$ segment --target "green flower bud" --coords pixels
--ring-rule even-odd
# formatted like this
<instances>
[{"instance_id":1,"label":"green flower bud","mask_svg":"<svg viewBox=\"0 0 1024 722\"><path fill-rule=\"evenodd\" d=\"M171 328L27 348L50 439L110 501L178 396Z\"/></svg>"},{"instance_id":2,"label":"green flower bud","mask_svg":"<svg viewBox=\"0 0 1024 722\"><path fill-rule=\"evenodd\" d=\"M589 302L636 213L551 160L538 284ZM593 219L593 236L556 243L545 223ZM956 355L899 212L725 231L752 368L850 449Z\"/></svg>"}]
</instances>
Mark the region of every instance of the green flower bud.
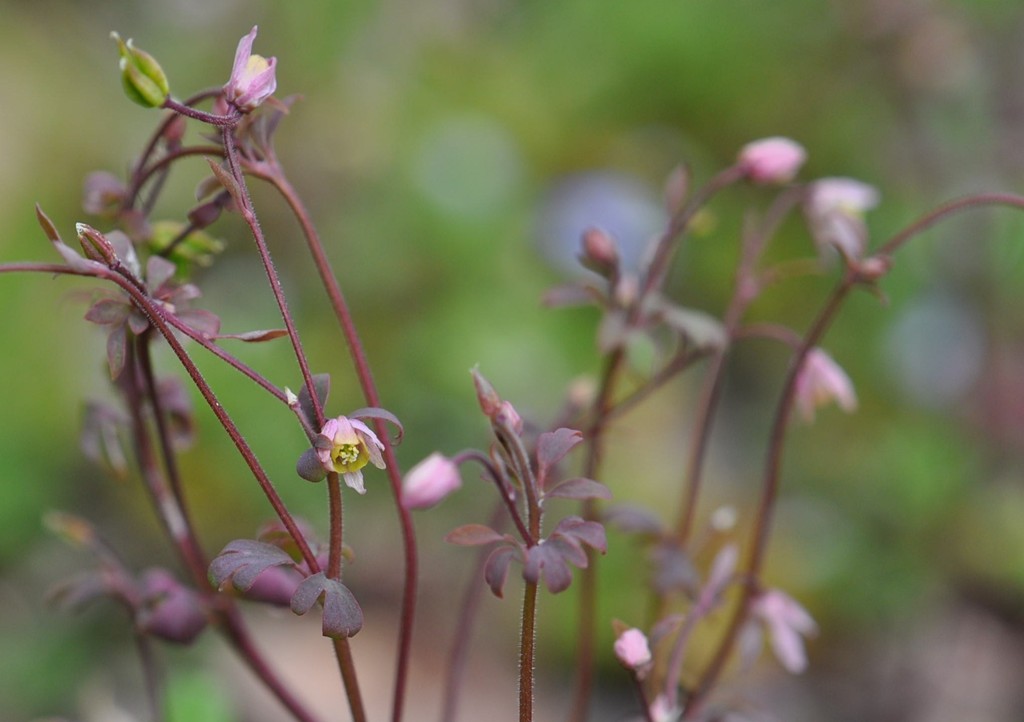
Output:
<instances>
[{"instance_id":1,"label":"green flower bud","mask_svg":"<svg viewBox=\"0 0 1024 722\"><path fill-rule=\"evenodd\" d=\"M167 78L159 64L151 55L134 47L131 38L125 43L116 32L112 32L111 37L116 40L119 46L121 78L126 95L134 102L144 107L161 107L169 96L169 86Z\"/></svg>"}]
</instances>

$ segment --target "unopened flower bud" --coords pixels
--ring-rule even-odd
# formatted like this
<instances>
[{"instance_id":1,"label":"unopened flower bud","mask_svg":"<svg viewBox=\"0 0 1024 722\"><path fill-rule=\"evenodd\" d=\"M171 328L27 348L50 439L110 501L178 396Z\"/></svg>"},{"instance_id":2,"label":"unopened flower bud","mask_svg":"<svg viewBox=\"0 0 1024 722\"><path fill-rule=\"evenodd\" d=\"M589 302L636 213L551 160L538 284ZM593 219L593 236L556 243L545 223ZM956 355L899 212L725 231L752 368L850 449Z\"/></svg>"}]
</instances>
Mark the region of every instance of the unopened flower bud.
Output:
<instances>
[{"instance_id":1,"label":"unopened flower bud","mask_svg":"<svg viewBox=\"0 0 1024 722\"><path fill-rule=\"evenodd\" d=\"M94 228L84 223L77 223L76 230L79 241L87 258L104 263L109 266L113 266L117 261L117 255L112 245L105 236Z\"/></svg>"},{"instance_id":2,"label":"unopened flower bud","mask_svg":"<svg viewBox=\"0 0 1024 722\"><path fill-rule=\"evenodd\" d=\"M163 569L150 569L142 576L143 607L138 611L137 623L141 630L172 643L187 644L194 640L203 630L208 621L200 599L195 592L179 583L170 573Z\"/></svg>"},{"instance_id":3,"label":"unopened flower bud","mask_svg":"<svg viewBox=\"0 0 1024 722\"><path fill-rule=\"evenodd\" d=\"M258 575L252 585L241 594L248 600L270 604L279 607L288 607L296 589L302 581L302 577L293 570L280 566L274 566L266 569Z\"/></svg>"},{"instance_id":4,"label":"unopened flower bud","mask_svg":"<svg viewBox=\"0 0 1024 722\"><path fill-rule=\"evenodd\" d=\"M652 656L647 638L642 631L636 628L630 628L620 634L614 644L614 651L617 658L624 666L640 674L652 662Z\"/></svg>"},{"instance_id":5,"label":"unopened flower bud","mask_svg":"<svg viewBox=\"0 0 1024 722\"><path fill-rule=\"evenodd\" d=\"M488 380L480 374L476 366L471 371L479 405L484 414L490 418L496 414L502 403L502 400Z\"/></svg>"},{"instance_id":6,"label":"unopened flower bud","mask_svg":"<svg viewBox=\"0 0 1024 722\"><path fill-rule=\"evenodd\" d=\"M494 422L511 429L519 435L523 429L523 422L520 416L512 404L507 401L503 401L500 406L498 411L493 418Z\"/></svg>"},{"instance_id":7,"label":"unopened flower bud","mask_svg":"<svg viewBox=\"0 0 1024 722\"><path fill-rule=\"evenodd\" d=\"M772 137L749 143L742 148L737 161L749 180L758 184L786 184L793 179L806 159L806 153L803 147L794 141L783 137Z\"/></svg>"},{"instance_id":8,"label":"unopened flower bud","mask_svg":"<svg viewBox=\"0 0 1024 722\"><path fill-rule=\"evenodd\" d=\"M587 268L606 278L615 275L618 270L620 257L614 239L608 234L600 229L592 227L583 232L581 239L582 250L579 261Z\"/></svg>"},{"instance_id":9,"label":"unopened flower bud","mask_svg":"<svg viewBox=\"0 0 1024 722\"><path fill-rule=\"evenodd\" d=\"M169 84L166 76L159 64L151 55L134 47L131 38L125 43L115 31L111 36L119 44L121 78L124 89L129 99L144 107L161 107L169 96Z\"/></svg>"},{"instance_id":10,"label":"unopened flower bud","mask_svg":"<svg viewBox=\"0 0 1024 722\"><path fill-rule=\"evenodd\" d=\"M243 113L253 111L276 91L276 58L268 59L250 52L257 33L257 29L255 25L250 32L239 41L230 78L224 88L225 99Z\"/></svg>"},{"instance_id":11,"label":"unopened flower bud","mask_svg":"<svg viewBox=\"0 0 1024 722\"><path fill-rule=\"evenodd\" d=\"M435 452L413 467L404 477L401 504L408 509L424 509L433 507L451 493L461 487L461 478L456 464L449 458Z\"/></svg>"},{"instance_id":12,"label":"unopened flower bud","mask_svg":"<svg viewBox=\"0 0 1024 722\"><path fill-rule=\"evenodd\" d=\"M892 261L888 256L878 255L866 258L856 264L856 269L860 277L867 282L874 282L886 275L892 267Z\"/></svg>"}]
</instances>

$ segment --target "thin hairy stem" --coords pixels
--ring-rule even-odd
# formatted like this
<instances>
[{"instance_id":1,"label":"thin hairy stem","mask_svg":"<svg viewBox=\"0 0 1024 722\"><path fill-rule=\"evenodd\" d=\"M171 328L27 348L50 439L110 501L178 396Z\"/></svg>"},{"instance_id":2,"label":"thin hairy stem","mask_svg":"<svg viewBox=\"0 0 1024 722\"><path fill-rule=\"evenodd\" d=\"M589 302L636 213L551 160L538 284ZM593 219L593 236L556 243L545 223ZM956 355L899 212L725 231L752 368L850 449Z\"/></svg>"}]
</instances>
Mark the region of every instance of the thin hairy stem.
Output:
<instances>
[{"instance_id":1,"label":"thin hairy stem","mask_svg":"<svg viewBox=\"0 0 1024 722\"><path fill-rule=\"evenodd\" d=\"M381 399L369 365L365 350L350 310L324 249L318 233L298 195L279 168L274 164L272 174L262 176L274 186L286 201L300 225L313 261L345 339L367 406L382 407ZM391 722L400 722L403 714L411 653L412 634L415 616L418 579L418 555L414 528L410 512L401 503L401 473L391 440L382 421L374 418L373 425L384 446L383 456L402 533L404 564L403 593Z\"/></svg>"},{"instance_id":2,"label":"thin hairy stem","mask_svg":"<svg viewBox=\"0 0 1024 722\"><path fill-rule=\"evenodd\" d=\"M352 722L366 722L367 718L358 681L350 644L347 638L333 639L333 646L348 698L349 706L352 717Z\"/></svg>"},{"instance_id":3,"label":"thin hairy stem","mask_svg":"<svg viewBox=\"0 0 1024 722\"><path fill-rule=\"evenodd\" d=\"M538 584L534 582L526 582L524 590L521 629L519 667L519 722L532 722L533 718L534 692L534 673L536 630L536 607L538 591Z\"/></svg>"}]
</instances>

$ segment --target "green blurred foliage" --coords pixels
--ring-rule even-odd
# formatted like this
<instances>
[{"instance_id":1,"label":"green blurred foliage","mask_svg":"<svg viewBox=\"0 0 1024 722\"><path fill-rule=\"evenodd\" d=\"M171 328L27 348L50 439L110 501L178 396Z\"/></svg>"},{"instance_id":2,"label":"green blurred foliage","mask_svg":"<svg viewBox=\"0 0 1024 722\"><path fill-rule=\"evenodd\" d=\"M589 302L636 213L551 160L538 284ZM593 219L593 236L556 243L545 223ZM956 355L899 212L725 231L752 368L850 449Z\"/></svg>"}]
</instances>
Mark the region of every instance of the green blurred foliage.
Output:
<instances>
[{"instance_id":1,"label":"green blurred foliage","mask_svg":"<svg viewBox=\"0 0 1024 722\"><path fill-rule=\"evenodd\" d=\"M572 378L597 372L593 310L545 311L537 302L544 290L571 273L545 256L542 216L557 184L577 174L612 171L639 183L657 203L662 178L684 160L699 181L731 162L743 142L779 133L800 140L811 154L803 176L852 175L879 186L884 198L870 225L881 240L942 199L967 191L1021 189L1024 101L1019 83L1024 12L1015 0L916 3L723 0L344 2L20 2L0 0L0 261L54 259L31 210L38 201L70 238L80 212L81 178L94 169L125 170L159 115L131 105L120 93L112 28L159 58L178 97L226 81L237 38L259 23L256 52L279 57L279 95L302 94L278 136L279 153L317 222L365 340L386 405L407 425L400 460L407 467L435 449L450 452L487 442L467 371L475 363L520 411L547 423ZM1024 294L1020 215L985 213L950 222L906 249L883 287L890 304L854 297L826 341L857 384L861 409L849 418L829 409L791 435L769 579L806 601L823 626L821 657L855 659L924 606L939 613L947 599L979 587L1010 606L1024 595L1024 489L1020 483L1024 442ZM0 395L0 595L9 610L0 621L0 719L20 720L43 714L76 714L76 685L101 656L131 644L114 611L88 611L76 621L40 605L45 588L87 561L43 535L38 519L46 509L71 509L95 521L134 566L173 562L139 488L105 479L77 450L78 419L85 398L108 397L100 331L81 320L91 283L5 275L0 280ZM736 352L716 434L703 513L732 503L747 524L753 512L765 433L787 359L786 351L755 341ZM683 444L696 383L682 382L615 428L606 479L619 498L653 505L672 519ZM363 405L344 348L308 263L297 227L271 192L257 187L256 201L315 370L333 373L332 413ZM252 535L270 511L212 415L198 409L199 445L181 458L198 525L211 554L232 538ZM292 469L304 439L283 410L201 353L197 360L290 503L324 532L324 490L294 479ZM765 206L766 193L738 188L713 204L714 228L687 243L672 278L681 302L716 313L727 304L744 208ZM229 333L280 325L240 222L232 217L214 227L229 248L201 278L202 306L219 312ZM397 606L398 534L382 475L371 471L368 496L349 500L348 539L358 555L349 580L368 605ZM462 494L418 521L426 561L424 618L448 630L452 598L469 568L471 554L440 543L447 528L489 514L489 490L470 477ZM969 323L924 339L934 360L973 344L978 353L972 376L950 391L939 367L931 394L913 390L916 362L900 320L914 301L951 298ZM638 623L645 618L642 552L615 535L601 581L602 614ZM752 317L806 327L828 285L827 279L803 279L765 294ZM171 720L233 718L209 680L175 666L168 695ZM541 656L568 676L573 607L570 596L543 604ZM301 385L284 341L237 350L279 385ZM158 211L178 220L206 167L199 161L174 175ZM786 224L771 258L809 254L807 233L797 221ZM512 599L485 605L488 614L514 625ZM799 720L829 707L809 688ZM174 359L163 353L158 364L170 374Z\"/></svg>"}]
</instances>

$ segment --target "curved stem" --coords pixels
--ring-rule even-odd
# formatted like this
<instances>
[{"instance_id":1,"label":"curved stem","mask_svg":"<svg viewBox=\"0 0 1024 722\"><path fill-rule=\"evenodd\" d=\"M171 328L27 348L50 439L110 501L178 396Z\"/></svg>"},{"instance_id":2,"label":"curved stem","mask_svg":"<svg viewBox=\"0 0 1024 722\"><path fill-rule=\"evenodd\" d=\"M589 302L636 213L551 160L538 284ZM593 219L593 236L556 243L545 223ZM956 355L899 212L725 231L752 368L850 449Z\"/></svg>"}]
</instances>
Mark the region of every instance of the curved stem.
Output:
<instances>
[{"instance_id":1,"label":"curved stem","mask_svg":"<svg viewBox=\"0 0 1024 722\"><path fill-rule=\"evenodd\" d=\"M760 501L755 519L755 526L749 541L746 582L741 589L741 597L725 632L708 667L703 674L689 702L687 719L691 710L699 709L702 701L717 681L729 657L747 615L749 605L756 591L767 545L768 536L778 491L786 430L795 400L796 381L808 353L821 340L856 281L855 275L847 274L828 298L794 356L781 393L771 428Z\"/></svg>"},{"instance_id":2,"label":"curved stem","mask_svg":"<svg viewBox=\"0 0 1024 722\"><path fill-rule=\"evenodd\" d=\"M213 391L172 331L159 306L124 277L97 263L90 265L89 270L77 270L60 264L28 263L0 264L0 273L19 272L37 272L100 278L114 283L124 290L147 319L164 338L231 439L281 521L292 537L311 572L316 573L320 571L320 566L290 513L286 508L253 452L233 421L223 408Z\"/></svg>"},{"instance_id":3,"label":"curved stem","mask_svg":"<svg viewBox=\"0 0 1024 722\"><path fill-rule=\"evenodd\" d=\"M259 176L269 181L283 197L301 226L307 246L344 336L367 406L382 407L381 399L371 372L365 350L346 301L325 252L319 235L298 195L278 167L274 165L272 174ZM391 440L382 421L373 419L374 429L384 445L383 455L402 534L405 569L392 713L392 722L400 722L403 714L411 651L412 633L415 616L418 575L418 557L415 534L411 513L401 503L401 473Z\"/></svg>"}]
</instances>

